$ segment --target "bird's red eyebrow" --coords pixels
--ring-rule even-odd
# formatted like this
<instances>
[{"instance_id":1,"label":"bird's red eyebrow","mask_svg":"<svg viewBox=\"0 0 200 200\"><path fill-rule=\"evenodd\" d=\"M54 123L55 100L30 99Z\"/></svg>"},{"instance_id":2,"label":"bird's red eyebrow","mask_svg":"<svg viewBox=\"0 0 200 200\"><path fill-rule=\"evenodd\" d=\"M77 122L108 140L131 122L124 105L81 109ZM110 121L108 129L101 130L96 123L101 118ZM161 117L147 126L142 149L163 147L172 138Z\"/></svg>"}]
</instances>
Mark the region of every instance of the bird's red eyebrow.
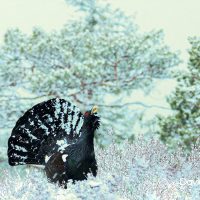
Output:
<instances>
[{"instance_id":1,"label":"bird's red eyebrow","mask_svg":"<svg viewBox=\"0 0 200 200\"><path fill-rule=\"evenodd\" d=\"M84 116L88 117L89 116L89 112L85 112L84 115Z\"/></svg>"}]
</instances>

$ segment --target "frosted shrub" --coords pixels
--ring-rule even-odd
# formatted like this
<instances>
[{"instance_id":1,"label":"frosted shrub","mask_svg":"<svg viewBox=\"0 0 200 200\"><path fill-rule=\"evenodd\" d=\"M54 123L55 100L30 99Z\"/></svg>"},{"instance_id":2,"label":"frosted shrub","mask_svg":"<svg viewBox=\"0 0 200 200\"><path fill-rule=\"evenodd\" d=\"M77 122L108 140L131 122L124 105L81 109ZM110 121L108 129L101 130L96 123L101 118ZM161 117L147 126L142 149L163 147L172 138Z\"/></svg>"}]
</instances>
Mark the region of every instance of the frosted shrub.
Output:
<instances>
[{"instance_id":1,"label":"frosted shrub","mask_svg":"<svg viewBox=\"0 0 200 200\"><path fill-rule=\"evenodd\" d=\"M147 141L142 137L131 144L126 141L121 145L113 143L106 149L96 148L97 160L99 168L97 178L90 177L85 181L80 181L75 184L69 183L66 190L48 182L42 170L32 168L28 168L25 170L20 170L24 172L23 177L19 172L18 167L12 168L8 171L2 170L0 178L0 199L21 199L42 200L46 199L50 200L59 199L85 199L89 200L95 199L99 200L126 199L136 200L145 199L183 199L187 197L189 199L199 199L200 193L200 148L194 147L190 155L185 155L181 149L174 153L170 153L163 144L156 140L152 139Z\"/></svg>"}]
</instances>

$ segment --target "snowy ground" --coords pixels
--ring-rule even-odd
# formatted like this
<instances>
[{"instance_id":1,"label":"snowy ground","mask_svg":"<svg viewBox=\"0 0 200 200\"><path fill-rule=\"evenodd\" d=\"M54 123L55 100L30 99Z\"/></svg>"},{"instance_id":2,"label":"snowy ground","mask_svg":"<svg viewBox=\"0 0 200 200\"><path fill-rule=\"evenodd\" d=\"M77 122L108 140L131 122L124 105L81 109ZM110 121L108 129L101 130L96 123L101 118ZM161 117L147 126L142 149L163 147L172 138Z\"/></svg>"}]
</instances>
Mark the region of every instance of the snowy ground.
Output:
<instances>
[{"instance_id":1,"label":"snowy ground","mask_svg":"<svg viewBox=\"0 0 200 200\"><path fill-rule=\"evenodd\" d=\"M1 169L0 176L0 200L13 200L18 199L27 200L56 200L69 199L76 200L81 199L90 200L117 200L121 199L140 200L160 199L164 200L185 199L199 200L200 194L200 159L200 149L196 148L195 147L190 156L185 157L180 149L173 154L168 152L165 146L156 140L145 141L143 136L132 144L125 142L121 145L115 144L110 145L107 149L101 150L103 149L96 148L97 160L99 168L97 178L90 177L87 181L78 182L74 185L70 183L68 185L68 189L62 189L55 185L48 182L42 170L26 167L10 167L6 165Z\"/></svg>"}]
</instances>

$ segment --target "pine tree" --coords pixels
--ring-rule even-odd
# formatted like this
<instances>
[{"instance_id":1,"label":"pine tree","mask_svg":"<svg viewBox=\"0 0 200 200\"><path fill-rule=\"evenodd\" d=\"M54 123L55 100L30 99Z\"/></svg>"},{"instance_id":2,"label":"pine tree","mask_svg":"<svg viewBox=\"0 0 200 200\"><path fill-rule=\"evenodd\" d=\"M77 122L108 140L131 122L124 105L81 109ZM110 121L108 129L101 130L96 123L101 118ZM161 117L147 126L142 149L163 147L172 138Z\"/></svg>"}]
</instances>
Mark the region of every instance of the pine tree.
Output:
<instances>
[{"instance_id":1,"label":"pine tree","mask_svg":"<svg viewBox=\"0 0 200 200\"><path fill-rule=\"evenodd\" d=\"M200 38L195 37L188 39L191 45L191 49L189 50L189 54L188 71L183 72L176 76L178 84L175 90L172 94L168 99L169 104L174 111L173 115L166 118L159 118L160 132L161 139L165 142L171 147L176 147L178 144L188 149L190 149L192 145L194 145L200 134L200 74Z\"/></svg>"},{"instance_id":2,"label":"pine tree","mask_svg":"<svg viewBox=\"0 0 200 200\"><path fill-rule=\"evenodd\" d=\"M102 118L109 127L114 127L117 139L133 138L133 132L132 127L138 115L126 106L121 106L121 102L124 96L131 93L134 89L145 88L151 84L154 78L159 78L166 77L167 71L170 67L176 66L179 61L177 54L170 51L169 47L164 44L162 31L154 31L142 33L131 17L125 15L122 11L112 9L111 6L102 4L94 0L77 1L66 1L78 9L77 12L81 14L80 18L69 21L64 25L62 29L48 33L39 28L34 28L30 36L17 29L9 30L5 35L4 43L0 49L0 80L1 84L0 91L1 92L0 101L1 112L0 114L1 128L9 128L9 133L16 121L28 108L41 101L56 97L62 98L74 103L84 110L93 105L99 105ZM107 96L115 96L115 102L108 104L105 100Z\"/></svg>"}]
</instances>

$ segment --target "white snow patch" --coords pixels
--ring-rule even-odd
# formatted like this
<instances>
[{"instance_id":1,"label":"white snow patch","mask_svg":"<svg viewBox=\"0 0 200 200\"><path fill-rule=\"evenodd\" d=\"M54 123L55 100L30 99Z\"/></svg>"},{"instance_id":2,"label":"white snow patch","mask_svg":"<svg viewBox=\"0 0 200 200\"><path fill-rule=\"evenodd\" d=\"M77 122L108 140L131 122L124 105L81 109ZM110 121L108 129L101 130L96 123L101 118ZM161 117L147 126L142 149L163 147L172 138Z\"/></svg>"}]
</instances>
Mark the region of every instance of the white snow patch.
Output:
<instances>
[{"instance_id":1,"label":"white snow patch","mask_svg":"<svg viewBox=\"0 0 200 200\"><path fill-rule=\"evenodd\" d=\"M97 181L91 180L87 183L93 188L95 187L99 187L103 184L102 183Z\"/></svg>"},{"instance_id":2,"label":"white snow patch","mask_svg":"<svg viewBox=\"0 0 200 200\"><path fill-rule=\"evenodd\" d=\"M44 171L45 167L44 165L40 165L30 164L30 166L40 169L43 169Z\"/></svg>"}]
</instances>

